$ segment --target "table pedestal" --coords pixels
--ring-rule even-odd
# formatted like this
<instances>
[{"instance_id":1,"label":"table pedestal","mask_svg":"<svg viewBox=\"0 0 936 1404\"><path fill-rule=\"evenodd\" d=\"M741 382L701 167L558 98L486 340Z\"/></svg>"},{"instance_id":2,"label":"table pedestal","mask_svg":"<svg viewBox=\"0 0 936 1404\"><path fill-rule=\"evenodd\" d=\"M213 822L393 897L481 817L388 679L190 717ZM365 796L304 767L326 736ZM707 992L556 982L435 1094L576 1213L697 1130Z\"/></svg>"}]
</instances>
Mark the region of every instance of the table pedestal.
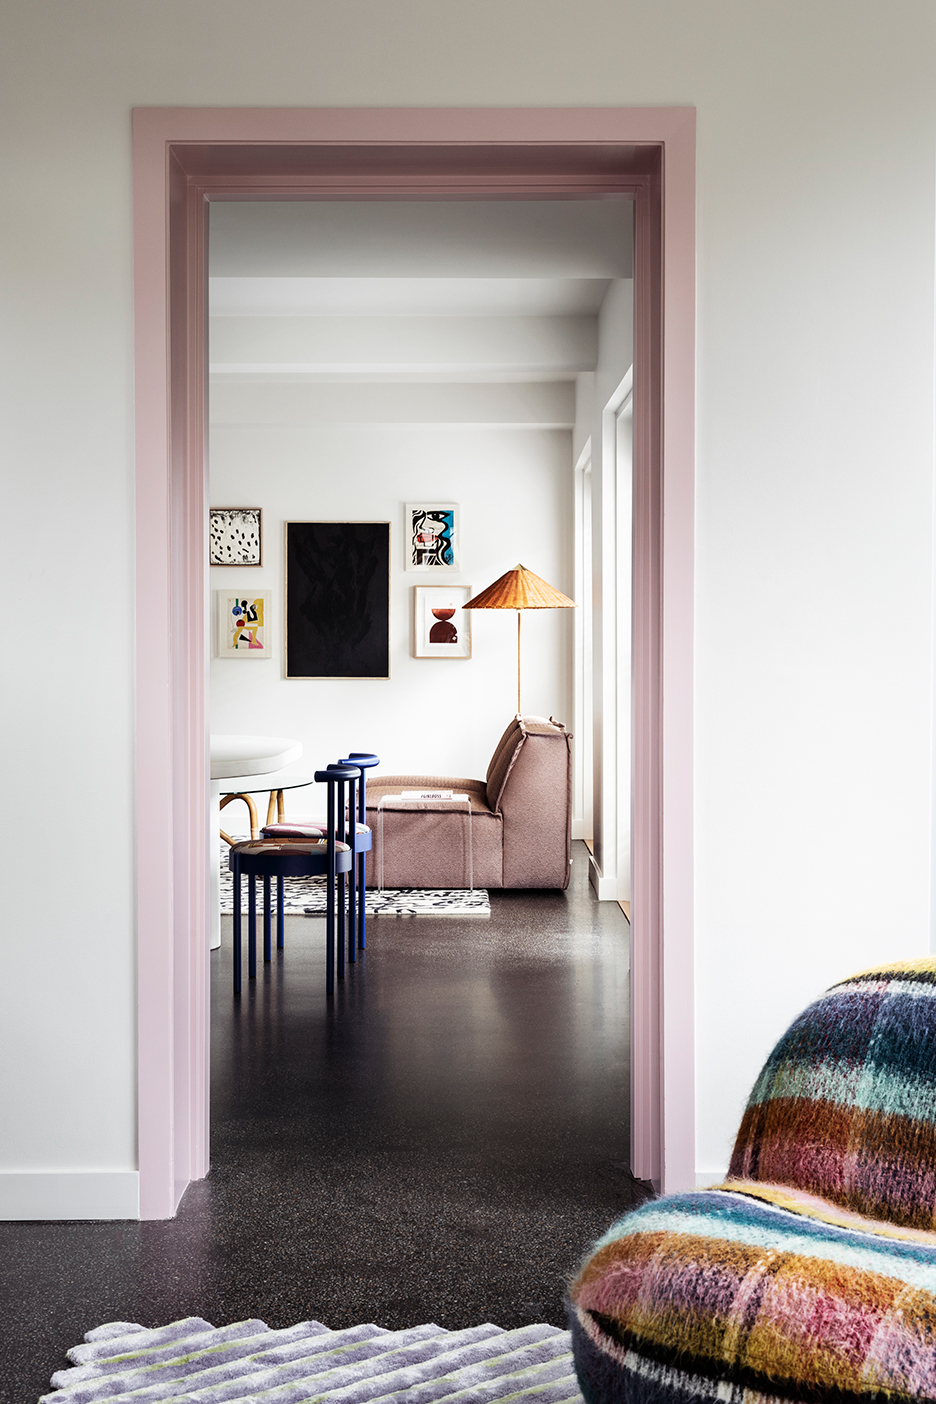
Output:
<instances>
[{"instance_id":1,"label":"table pedestal","mask_svg":"<svg viewBox=\"0 0 936 1404\"><path fill-rule=\"evenodd\" d=\"M212 779L210 783L210 828L211 842L210 865L210 899L209 946L212 951L221 947L220 895L220 877L221 861L220 842L221 815L220 802L223 782Z\"/></svg>"},{"instance_id":2,"label":"table pedestal","mask_svg":"<svg viewBox=\"0 0 936 1404\"><path fill-rule=\"evenodd\" d=\"M289 790L310 786L315 782L311 776L283 775L273 772L211 780L210 813L213 841L210 869L211 914L209 929L209 947L213 950L221 946L220 901L220 883L221 867L227 860L221 846L222 811L220 802L225 795L273 793ZM236 831L247 817L238 812L235 824L227 823ZM261 810L260 823L269 822L269 813ZM226 814L231 815L232 811L228 809Z\"/></svg>"}]
</instances>

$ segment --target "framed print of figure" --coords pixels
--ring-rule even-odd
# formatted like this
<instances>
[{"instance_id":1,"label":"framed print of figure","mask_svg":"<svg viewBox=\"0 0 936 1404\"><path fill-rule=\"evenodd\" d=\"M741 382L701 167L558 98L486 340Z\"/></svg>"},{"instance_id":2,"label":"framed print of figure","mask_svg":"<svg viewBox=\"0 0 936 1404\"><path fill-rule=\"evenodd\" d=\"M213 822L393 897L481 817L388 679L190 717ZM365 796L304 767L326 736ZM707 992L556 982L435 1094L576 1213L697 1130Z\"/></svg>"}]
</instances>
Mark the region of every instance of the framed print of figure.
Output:
<instances>
[{"instance_id":1,"label":"framed print of figure","mask_svg":"<svg viewBox=\"0 0 936 1404\"><path fill-rule=\"evenodd\" d=\"M405 547L406 551L406 571L457 571L460 567L460 555L458 537L459 508L457 504L441 504L411 503L406 505Z\"/></svg>"}]
</instances>

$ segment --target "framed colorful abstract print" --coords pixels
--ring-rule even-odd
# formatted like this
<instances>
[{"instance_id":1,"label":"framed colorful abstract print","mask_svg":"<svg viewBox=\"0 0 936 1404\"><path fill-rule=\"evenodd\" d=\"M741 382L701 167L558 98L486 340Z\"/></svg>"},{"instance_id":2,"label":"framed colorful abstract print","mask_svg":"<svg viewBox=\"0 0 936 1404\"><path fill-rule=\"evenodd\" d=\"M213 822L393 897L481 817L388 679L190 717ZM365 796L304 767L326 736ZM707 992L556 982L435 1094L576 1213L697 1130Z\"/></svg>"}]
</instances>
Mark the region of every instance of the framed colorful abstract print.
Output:
<instances>
[{"instance_id":1,"label":"framed colorful abstract print","mask_svg":"<svg viewBox=\"0 0 936 1404\"><path fill-rule=\"evenodd\" d=\"M405 529L406 571L457 571L460 567L458 533L459 508L457 504L406 504Z\"/></svg>"},{"instance_id":2,"label":"framed colorful abstract print","mask_svg":"<svg viewBox=\"0 0 936 1404\"><path fill-rule=\"evenodd\" d=\"M216 591L218 626L218 655L222 658L247 658L260 659L272 657L272 591L238 591L227 589Z\"/></svg>"},{"instance_id":3,"label":"framed colorful abstract print","mask_svg":"<svg viewBox=\"0 0 936 1404\"><path fill-rule=\"evenodd\" d=\"M415 613L414 656L418 658L471 658L471 612L463 609L471 594L470 586L452 586L414 587Z\"/></svg>"},{"instance_id":4,"label":"framed colorful abstract print","mask_svg":"<svg viewBox=\"0 0 936 1404\"><path fill-rule=\"evenodd\" d=\"M262 510L258 508L209 508L209 565L214 566L260 566L262 562L262 540L261 527Z\"/></svg>"},{"instance_id":5,"label":"framed colorful abstract print","mask_svg":"<svg viewBox=\"0 0 936 1404\"><path fill-rule=\"evenodd\" d=\"M389 678L390 582L390 522L295 521L286 523L286 678Z\"/></svg>"}]
</instances>

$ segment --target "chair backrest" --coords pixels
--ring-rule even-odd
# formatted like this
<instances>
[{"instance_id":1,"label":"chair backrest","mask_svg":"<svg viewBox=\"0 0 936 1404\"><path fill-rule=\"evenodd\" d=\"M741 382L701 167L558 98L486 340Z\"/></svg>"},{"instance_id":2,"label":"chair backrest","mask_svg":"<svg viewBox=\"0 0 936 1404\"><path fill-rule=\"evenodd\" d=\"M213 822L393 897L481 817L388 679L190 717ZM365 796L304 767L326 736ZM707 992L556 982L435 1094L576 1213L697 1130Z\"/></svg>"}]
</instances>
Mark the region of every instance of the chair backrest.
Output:
<instances>
[{"instance_id":1,"label":"chair backrest","mask_svg":"<svg viewBox=\"0 0 936 1404\"><path fill-rule=\"evenodd\" d=\"M797 1018L773 1050L751 1094L733 1152L729 1173L732 1179L794 1187L868 1218L925 1230L936 1229L936 957L873 968L840 982Z\"/></svg>"},{"instance_id":2,"label":"chair backrest","mask_svg":"<svg viewBox=\"0 0 936 1404\"><path fill-rule=\"evenodd\" d=\"M357 787L362 775L360 768L342 763L331 763L323 770L314 772L315 782L327 784L328 789L327 812L327 838L331 846L335 838L343 842L349 831L353 831L357 809Z\"/></svg>"},{"instance_id":3,"label":"chair backrest","mask_svg":"<svg viewBox=\"0 0 936 1404\"><path fill-rule=\"evenodd\" d=\"M378 766L381 759L374 753L351 752L348 757L340 761L340 764L354 766L360 769L361 776L358 788L358 818L361 823L366 823L366 789L368 769Z\"/></svg>"},{"instance_id":4,"label":"chair backrest","mask_svg":"<svg viewBox=\"0 0 936 1404\"><path fill-rule=\"evenodd\" d=\"M498 743L488 767L486 776L487 796L488 804L493 811L498 812L500 801L508 775L525 738L525 732L521 718L517 716L510 722Z\"/></svg>"}]
</instances>

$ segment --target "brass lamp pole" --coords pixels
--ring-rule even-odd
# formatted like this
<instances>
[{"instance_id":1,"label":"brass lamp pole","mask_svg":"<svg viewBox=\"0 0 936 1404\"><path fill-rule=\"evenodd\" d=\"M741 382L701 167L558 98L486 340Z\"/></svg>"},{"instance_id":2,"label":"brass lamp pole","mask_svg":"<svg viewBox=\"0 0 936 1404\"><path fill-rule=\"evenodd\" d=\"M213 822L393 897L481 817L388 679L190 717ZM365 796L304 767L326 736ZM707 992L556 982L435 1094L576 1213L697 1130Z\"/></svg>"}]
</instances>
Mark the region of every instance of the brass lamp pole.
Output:
<instances>
[{"instance_id":1,"label":"brass lamp pole","mask_svg":"<svg viewBox=\"0 0 936 1404\"><path fill-rule=\"evenodd\" d=\"M517 609L517 685L518 689L517 714L521 716L521 613L523 609L566 608L576 607L574 602L522 565L518 565L515 569L507 572L478 595L463 606L467 609Z\"/></svg>"}]
</instances>

